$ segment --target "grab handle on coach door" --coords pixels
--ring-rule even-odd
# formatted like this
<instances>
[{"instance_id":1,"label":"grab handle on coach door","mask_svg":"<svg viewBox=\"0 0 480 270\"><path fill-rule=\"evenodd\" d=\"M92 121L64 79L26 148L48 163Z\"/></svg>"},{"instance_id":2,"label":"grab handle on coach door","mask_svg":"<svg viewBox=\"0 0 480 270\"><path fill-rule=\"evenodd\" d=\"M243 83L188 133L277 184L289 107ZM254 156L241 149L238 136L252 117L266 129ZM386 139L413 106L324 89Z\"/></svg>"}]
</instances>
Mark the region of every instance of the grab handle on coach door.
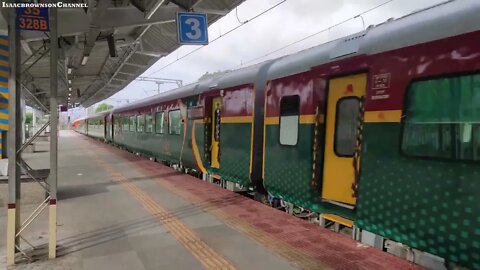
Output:
<instances>
[{"instance_id":1,"label":"grab handle on coach door","mask_svg":"<svg viewBox=\"0 0 480 270\"><path fill-rule=\"evenodd\" d=\"M220 161L221 153L221 144L220 140L221 124L221 109L217 107L216 111L215 112L215 134L215 141L216 141L218 146L216 147L218 148L217 153L217 160Z\"/></svg>"},{"instance_id":2,"label":"grab handle on coach door","mask_svg":"<svg viewBox=\"0 0 480 270\"><path fill-rule=\"evenodd\" d=\"M355 149L353 157L354 179L352 186L352 193L353 197L357 197L358 188L360 177L360 158L362 147L363 137L364 117L365 109L364 105L365 101L365 96L361 96L359 106L359 112L357 120L357 125L356 136Z\"/></svg>"}]
</instances>

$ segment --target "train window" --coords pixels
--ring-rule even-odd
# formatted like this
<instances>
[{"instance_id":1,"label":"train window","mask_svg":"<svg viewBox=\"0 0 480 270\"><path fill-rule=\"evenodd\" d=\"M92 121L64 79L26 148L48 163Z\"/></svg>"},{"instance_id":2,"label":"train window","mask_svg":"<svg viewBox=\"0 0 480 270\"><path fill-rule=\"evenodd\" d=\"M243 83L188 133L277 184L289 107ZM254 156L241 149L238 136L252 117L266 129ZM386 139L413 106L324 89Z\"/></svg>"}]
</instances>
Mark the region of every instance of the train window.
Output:
<instances>
[{"instance_id":1,"label":"train window","mask_svg":"<svg viewBox=\"0 0 480 270\"><path fill-rule=\"evenodd\" d=\"M438 158L469 161L480 161L480 74L475 74L420 81L413 83L407 93L404 115L402 140L401 150L408 156L431 158Z\"/></svg>"},{"instance_id":2,"label":"train window","mask_svg":"<svg viewBox=\"0 0 480 270\"><path fill-rule=\"evenodd\" d=\"M288 145L293 146L297 144L298 138L298 132L300 109L300 97L297 95L293 96L286 96L281 99L280 106L280 128L279 141L281 145Z\"/></svg>"},{"instance_id":3,"label":"train window","mask_svg":"<svg viewBox=\"0 0 480 270\"><path fill-rule=\"evenodd\" d=\"M153 118L152 114L147 114L146 117L146 132L148 133L152 133L153 131Z\"/></svg>"},{"instance_id":4,"label":"train window","mask_svg":"<svg viewBox=\"0 0 480 270\"><path fill-rule=\"evenodd\" d=\"M145 115L141 114L143 115L138 115L137 118L137 131L139 132L143 132L145 128Z\"/></svg>"},{"instance_id":5,"label":"train window","mask_svg":"<svg viewBox=\"0 0 480 270\"><path fill-rule=\"evenodd\" d=\"M172 110L174 111L169 111L169 134L176 135L180 135L181 133L181 124L182 126L181 118L181 114L180 110Z\"/></svg>"},{"instance_id":6,"label":"train window","mask_svg":"<svg viewBox=\"0 0 480 270\"><path fill-rule=\"evenodd\" d=\"M125 131L129 131L129 118L127 117L122 117L122 126L123 126L122 130Z\"/></svg>"},{"instance_id":7,"label":"train window","mask_svg":"<svg viewBox=\"0 0 480 270\"><path fill-rule=\"evenodd\" d=\"M155 126L155 130L157 134L163 134L164 132L164 112L158 112L156 113Z\"/></svg>"},{"instance_id":8,"label":"train window","mask_svg":"<svg viewBox=\"0 0 480 270\"><path fill-rule=\"evenodd\" d=\"M334 142L334 150L337 155L343 157L350 157L354 155L357 136L356 137L357 132L360 100L358 97L346 97L341 99L337 102L336 111L335 133Z\"/></svg>"},{"instance_id":9,"label":"train window","mask_svg":"<svg viewBox=\"0 0 480 270\"><path fill-rule=\"evenodd\" d=\"M130 119L129 124L130 130L131 132L135 132L136 130L136 116L132 116L128 119Z\"/></svg>"},{"instance_id":10,"label":"train window","mask_svg":"<svg viewBox=\"0 0 480 270\"><path fill-rule=\"evenodd\" d=\"M114 119L114 133L117 134L117 133L122 131L121 125L120 122L121 124L121 119L120 119L116 117Z\"/></svg>"}]
</instances>

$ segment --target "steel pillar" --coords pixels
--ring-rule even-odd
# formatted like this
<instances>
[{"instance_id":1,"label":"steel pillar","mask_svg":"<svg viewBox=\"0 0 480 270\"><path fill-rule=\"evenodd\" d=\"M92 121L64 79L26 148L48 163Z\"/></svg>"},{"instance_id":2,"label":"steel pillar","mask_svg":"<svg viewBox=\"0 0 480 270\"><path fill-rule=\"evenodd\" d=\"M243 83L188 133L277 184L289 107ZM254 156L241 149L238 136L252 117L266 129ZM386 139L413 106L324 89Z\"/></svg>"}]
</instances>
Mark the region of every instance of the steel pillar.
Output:
<instances>
[{"instance_id":1,"label":"steel pillar","mask_svg":"<svg viewBox=\"0 0 480 270\"><path fill-rule=\"evenodd\" d=\"M19 31L16 27L16 12L13 8L9 10L8 28L9 30L9 57L10 69L8 85L9 85L9 102L8 106L9 112L9 129L7 137L8 141L8 146L7 151L9 159L8 168L8 199L7 222L7 265L13 265L15 262L15 255L17 247L19 248L19 242L20 238L16 233L21 228L20 217L20 176L21 170L19 164L20 156L18 151L21 146L21 137L22 131L21 122L22 116L20 103L21 99L20 70L20 38Z\"/></svg>"},{"instance_id":2,"label":"steel pillar","mask_svg":"<svg viewBox=\"0 0 480 270\"><path fill-rule=\"evenodd\" d=\"M48 205L49 213L49 229L48 258L52 259L56 257L56 250L57 234L56 230L57 210L57 179L58 157L58 46L57 19L57 10L52 8L50 12L50 99L50 120L22 147L22 116L21 95L22 89L29 90L22 86L21 78L20 45L20 37L19 32L16 28L16 9L9 9L9 64L10 68L9 79L9 124L7 152L9 157L8 174L9 172L7 231L7 265L14 265L16 252L21 253L27 259L32 259L20 245L20 238L33 249L35 249L21 234L40 214ZM34 170L22 159L21 154L25 147L37 137L50 124L50 169L44 170ZM21 224L20 219L20 174L22 169L46 191L46 198ZM46 108L43 104L39 103L42 107ZM47 183L42 182L47 178Z\"/></svg>"},{"instance_id":3,"label":"steel pillar","mask_svg":"<svg viewBox=\"0 0 480 270\"><path fill-rule=\"evenodd\" d=\"M49 249L48 256L50 260L56 257L56 242L57 234L56 230L57 210L57 189L58 155L58 92L58 49L57 16L57 8L50 8L50 57L51 55L50 62L50 173L47 180L50 192L49 211Z\"/></svg>"}]
</instances>

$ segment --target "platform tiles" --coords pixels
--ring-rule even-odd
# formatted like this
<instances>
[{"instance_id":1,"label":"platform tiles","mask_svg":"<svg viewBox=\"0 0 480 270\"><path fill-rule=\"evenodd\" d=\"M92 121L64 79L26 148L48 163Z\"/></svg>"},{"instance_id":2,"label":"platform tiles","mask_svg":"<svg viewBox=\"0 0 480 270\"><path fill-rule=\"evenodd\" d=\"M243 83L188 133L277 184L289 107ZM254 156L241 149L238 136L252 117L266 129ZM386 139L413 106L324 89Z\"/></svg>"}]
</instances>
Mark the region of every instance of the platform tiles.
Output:
<instances>
[{"instance_id":1,"label":"platform tiles","mask_svg":"<svg viewBox=\"0 0 480 270\"><path fill-rule=\"evenodd\" d=\"M60 133L60 151L58 233L60 258L53 261L39 261L23 267L36 269L235 269L418 269L416 265L391 255L358 243L349 238L314 225L252 200L146 159L76 133L70 131ZM43 233L34 230L29 236L34 238ZM4 217L0 216L0 225Z\"/></svg>"}]
</instances>

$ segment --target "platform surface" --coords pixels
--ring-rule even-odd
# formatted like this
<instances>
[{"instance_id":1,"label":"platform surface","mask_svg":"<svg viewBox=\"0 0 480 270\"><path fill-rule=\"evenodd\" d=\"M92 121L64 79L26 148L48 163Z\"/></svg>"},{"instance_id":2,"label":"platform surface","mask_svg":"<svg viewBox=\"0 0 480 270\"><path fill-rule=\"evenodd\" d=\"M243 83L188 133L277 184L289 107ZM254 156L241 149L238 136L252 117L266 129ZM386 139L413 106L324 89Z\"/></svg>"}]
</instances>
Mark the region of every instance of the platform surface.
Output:
<instances>
[{"instance_id":1,"label":"platform surface","mask_svg":"<svg viewBox=\"0 0 480 270\"><path fill-rule=\"evenodd\" d=\"M241 269L418 269L416 265L361 244L341 235L319 227L257 202L151 161L71 131L61 131L60 136L58 206L58 248L59 258L19 264L11 269ZM45 218L40 220L24 235L34 244L46 243L48 235ZM1 211L0 216L0 238L5 239L6 211ZM0 241L0 268L4 270L5 258L5 241ZM21 209L26 214L34 205L28 205Z\"/></svg>"}]
</instances>

